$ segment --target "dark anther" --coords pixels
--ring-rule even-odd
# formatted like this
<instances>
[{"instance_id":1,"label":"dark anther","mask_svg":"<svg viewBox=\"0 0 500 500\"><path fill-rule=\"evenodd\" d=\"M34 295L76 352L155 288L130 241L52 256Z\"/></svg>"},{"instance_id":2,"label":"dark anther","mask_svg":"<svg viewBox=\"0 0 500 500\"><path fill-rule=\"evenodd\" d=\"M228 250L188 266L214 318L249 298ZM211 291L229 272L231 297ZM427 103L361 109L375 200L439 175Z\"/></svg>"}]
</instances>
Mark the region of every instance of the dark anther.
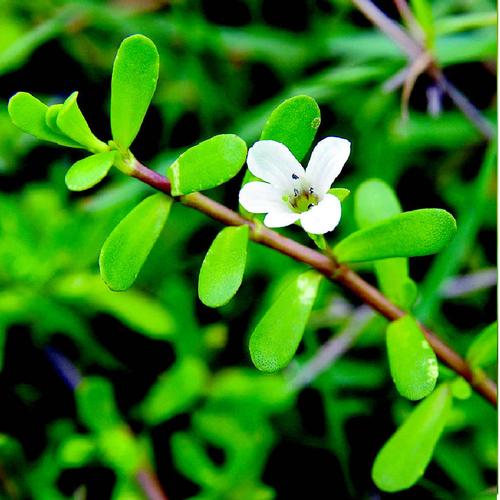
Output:
<instances>
[{"instance_id":1,"label":"dark anther","mask_svg":"<svg viewBox=\"0 0 500 500\"><path fill-rule=\"evenodd\" d=\"M316 206L312 203L311 202L308 206L308 209L313 208L311 207Z\"/></svg>"},{"instance_id":2,"label":"dark anther","mask_svg":"<svg viewBox=\"0 0 500 500\"><path fill-rule=\"evenodd\" d=\"M298 196L299 192L295 187L294 189L294 195L297 196Z\"/></svg>"},{"instance_id":3,"label":"dark anther","mask_svg":"<svg viewBox=\"0 0 500 500\"><path fill-rule=\"evenodd\" d=\"M299 178L296 174L292 174L292 179L297 180Z\"/></svg>"},{"instance_id":4,"label":"dark anther","mask_svg":"<svg viewBox=\"0 0 500 500\"><path fill-rule=\"evenodd\" d=\"M314 190L312 186L309 188L309 191L312 195L314 192Z\"/></svg>"}]
</instances>

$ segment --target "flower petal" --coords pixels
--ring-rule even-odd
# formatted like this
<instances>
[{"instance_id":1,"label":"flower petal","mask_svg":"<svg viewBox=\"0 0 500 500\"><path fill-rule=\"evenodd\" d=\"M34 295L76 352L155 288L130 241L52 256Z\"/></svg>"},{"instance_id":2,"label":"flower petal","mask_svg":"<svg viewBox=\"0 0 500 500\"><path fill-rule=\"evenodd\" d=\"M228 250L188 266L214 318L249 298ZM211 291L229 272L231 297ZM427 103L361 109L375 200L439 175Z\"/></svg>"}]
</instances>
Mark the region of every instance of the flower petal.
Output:
<instances>
[{"instance_id":1,"label":"flower petal","mask_svg":"<svg viewBox=\"0 0 500 500\"><path fill-rule=\"evenodd\" d=\"M275 227L282 227L287 226L292 224L298 220L300 216L300 214L294 212L291 210L286 212L284 211L279 211L271 212L267 214L264 220L264 224L268 227L274 228Z\"/></svg>"},{"instance_id":2,"label":"flower petal","mask_svg":"<svg viewBox=\"0 0 500 500\"><path fill-rule=\"evenodd\" d=\"M288 205L282 199L280 192L270 184L256 181L258 182L250 182L244 185L240 191L239 196L239 203L248 211L254 213L266 213L272 211L287 211Z\"/></svg>"},{"instance_id":3,"label":"flower petal","mask_svg":"<svg viewBox=\"0 0 500 500\"><path fill-rule=\"evenodd\" d=\"M292 194L296 179L291 176L301 178L306 174L303 168L286 146L278 142L270 140L257 141L249 150L247 161L249 169L253 175L271 184L283 194Z\"/></svg>"},{"instance_id":4,"label":"flower petal","mask_svg":"<svg viewBox=\"0 0 500 500\"><path fill-rule=\"evenodd\" d=\"M348 140L336 137L328 137L317 144L313 151L306 170L306 177L313 187L316 193L321 195L327 192L335 179L341 171L350 154L350 143Z\"/></svg>"},{"instance_id":5,"label":"flower petal","mask_svg":"<svg viewBox=\"0 0 500 500\"><path fill-rule=\"evenodd\" d=\"M334 195L326 194L322 200L315 206L300 215L300 221L303 229L309 233L316 234L323 234L332 231L339 223L341 216L341 205L339 200Z\"/></svg>"}]
</instances>

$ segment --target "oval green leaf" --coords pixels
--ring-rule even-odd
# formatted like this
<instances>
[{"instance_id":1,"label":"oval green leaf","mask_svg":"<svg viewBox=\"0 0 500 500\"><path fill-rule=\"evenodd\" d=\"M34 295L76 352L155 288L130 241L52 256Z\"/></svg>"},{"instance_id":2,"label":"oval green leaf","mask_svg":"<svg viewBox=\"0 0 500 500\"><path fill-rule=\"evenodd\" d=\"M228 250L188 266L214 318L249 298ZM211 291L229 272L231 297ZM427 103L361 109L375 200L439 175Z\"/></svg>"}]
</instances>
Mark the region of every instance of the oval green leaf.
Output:
<instances>
[{"instance_id":1,"label":"oval green leaf","mask_svg":"<svg viewBox=\"0 0 500 500\"><path fill-rule=\"evenodd\" d=\"M159 71L159 55L155 45L150 39L142 35L134 35L127 38L121 43L114 62L111 86L111 126L113 139L122 150L128 149L138 133L156 88Z\"/></svg>"},{"instance_id":2,"label":"oval green leaf","mask_svg":"<svg viewBox=\"0 0 500 500\"><path fill-rule=\"evenodd\" d=\"M335 246L334 253L339 262L358 262L397 257L425 256L438 252L448 244L456 232L456 222L452 215L442 209L420 209L399 214L369 227L354 232Z\"/></svg>"},{"instance_id":3,"label":"oval green leaf","mask_svg":"<svg viewBox=\"0 0 500 500\"><path fill-rule=\"evenodd\" d=\"M64 134L90 151L96 153L109 150L108 146L97 138L92 132L77 103L78 92L74 92L67 98L62 107L58 112L56 122L57 126Z\"/></svg>"},{"instance_id":4,"label":"oval green leaf","mask_svg":"<svg viewBox=\"0 0 500 500\"><path fill-rule=\"evenodd\" d=\"M441 385L428 397L417 405L411 414L386 443L377 455L372 470L372 479L381 491L392 492L403 490L413 486L423 474L432 457L435 446L444 429L451 406L452 397L449 385Z\"/></svg>"},{"instance_id":5,"label":"oval green leaf","mask_svg":"<svg viewBox=\"0 0 500 500\"><path fill-rule=\"evenodd\" d=\"M172 195L177 196L212 188L224 183L234 177L240 170L246 159L247 149L246 144L238 135L228 134L221 134L202 142L183 153L168 169L167 174L172 184Z\"/></svg>"},{"instance_id":6,"label":"oval green leaf","mask_svg":"<svg viewBox=\"0 0 500 500\"><path fill-rule=\"evenodd\" d=\"M208 379L208 372L204 363L199 359L190 357L186 357L176 363L173 367L158 378L151 388L141 404L139 411L143 420L150 425L156 425L171 418L176 415L187 410L202 394Z\"/></svg>"},{"instance_id":7,"label":"oval green leaf","mask_svg":"<svg viewBox=\"0 0 500 500\"><path fill-rule=\"evenodd\" d=\"M104 378L95 376L96 377L85 377L77 387L75 391L77 410L80 420L90 429L96 431L101 431L119 424L121 420L119 413L116 407L112 386L110 382Z\"/></svg>"},{"instance_id":8,"label":"oval green leaf","mask_svg":"<svg viewBox=\"0 0 500 500\"><path fill-rule=\"evenodd\" d=\"M401 213L401 207L398 199L392 187L380 179L370 179L360 184L355 193L354 200L354 212L357 225L362 229L369 227ZM389 259L385 259L374 262L374 268L381 291L391 300L404 309L409 309L415 301L417 293L417 287L409 275L408 259L400 257Z\"/></svg>"},{"instance_id":9,"label":"oval green leaf","mask_svg":"<svg viewBox=\"0 0 500 500\"><path fill-rule=\"evenodd\" d=\"M76 191L82 191L91 188L101 181L108 173L114 162L116 151L108 151L93 155L78 161L69 169L65 177L66 184L69 190Z\"/></svg>"},{"instance_id":10,"label":"oval green leaf","mask_svg":"<svg viewBox=\"0 0 500 500\"><path fill-rule=\"evenodd\" d=\"M497 361L498 339L498 327L497 322L494 322L479 333L474 340L468 349L466 359L474 368L481 367L485 367L495 363Z\"/></svg>"},{"instance_id":11,"label":"oval green leaf","mask_svg":"<svg viewBox=\"0 0 500 500\"><path fill-rule=\"evenodd\" d=\"M386 339L391 375L398 391L401 395L411 400L419 400L429 395L434 389L439 374L436 356L414 318L408 315L388 324Z\"/></svg>"},{"instance_id":12,"label":"oval green leaf","mask_svg":"<svg viewBox=\"0 0 500 500\"><path fill-rule=\"evenodd\" d=\"M172 199L163 194L159 193L145 199L134 208L115 228L106 240L101 250L99 261L101 276L110 289L117 291L123 291L129 288L134 282L153 246L160 234L167 219L172 203Z\"/></svg>"},{"instance_id":13,"label":"oval green leaf","mask_svg":"<svg viewBox=\"0 0 500 500\"><path fill-rule=\"evenodd\" d=\"M18 92L9 100L8 111L12 121L16 126L24 132L32 135L42 140L56 143L60 145L69 147L82 148L82 146L69 138L49 127L46 122L46 115L48 108L45 104L30 94L25 92Z\"/></svg>"},{"instance_id":14,"label":"oval green leaf","mask_svg":"<svg viewBox=\"0 0 500 500\"><path fill-rule=\"evenodd\" d=\"M282 292L264 315L252 333L250 340L250 352L253 363L260 370L266 372L274 372L286 367L293 357L301 340L316 296L321 276L313 271L309 271L296 277Z\"/></svg>"},{"instance_id":15,"label":"oval green leaf","mask_svg":"<svg viewBox=\"0 0 500 500\"><path fill-rule=\"evenodd\" d=\"M199 298L206 305L210 307L219 307L227 304L236 293L241 285L246 264L249 227L245 225L237 227L227 227L218 234L209 249L202 264L199 276L198 289Z\"/></svg>"},{"instance_id":16,"label":"oval green leaf","mask_svg":"<svg viewBox=\"0 0 500 500\"><path fill-rule=\"evenodd\" d=\"M321 121L320 114L320 110L317 103L312 97L305 95L299 95L286 100L274 109L264 127L260 139L263 140L273 140L281 143L287 146L294 156L300 161L304 158L311 146Z\"/></svg>"}]
</instances>

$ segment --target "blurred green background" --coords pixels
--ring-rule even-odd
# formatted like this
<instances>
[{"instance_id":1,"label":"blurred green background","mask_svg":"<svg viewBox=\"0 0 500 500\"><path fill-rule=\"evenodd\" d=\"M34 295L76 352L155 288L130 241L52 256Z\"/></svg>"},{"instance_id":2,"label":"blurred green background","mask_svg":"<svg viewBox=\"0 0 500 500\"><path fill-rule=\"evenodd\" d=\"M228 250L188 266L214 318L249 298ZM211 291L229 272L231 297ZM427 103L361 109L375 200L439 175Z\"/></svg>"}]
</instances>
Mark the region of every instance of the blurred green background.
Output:
<instances>
[{"instance_id":1,"label":"blurred green background","mask_svg":"<svg viewBox=\"0 0 500 500\"><path fill-rule=\"evenodd\" d=\"M372 498L476 498L497 483L496 412L477 395L454 406L453 414L424 479L409 491L391 495L378 492L369 475L375 455L413 405L398 396L390 379L384 346L385 321L367 313L357 300L333 285L323 282L300 353L284 373L263 376L252 366L247 348L249 331L282 283L302 265L272 251L251 243L244 285L231 303L216 311L205 307L197 300L196 285L200 264L220 225L182 206L174 206L164 232L131 291L110 293L98 278L98 250L113 227L150 189L116 171L101 186L83 194L69 194L64 183L65 171L82 154L37 141L13 127L7 113L7 99L21 89L54 104L78 89L80 106L97 136L109 137L109 87L113 57L123 37L143 32L158 46L161 62L158 90L133 149L137 159L163 172L184 149L217 133L237 133L252 145L273 108L287 97L305 93L317 99L323 116L317 139L333 135L350 139L353 152L336 185L354 190L362 180L378 176L394 187L405 210L429 207L447 208L458 220L458 237L440 256L411 260L411 274L421 287L416 312L462 354L477 333L496 319L496 173L487 141L425 74L418 78L410 98L408 120L401 119L401 88L387 90L387 82L407 64L404 53L346 0L204 0L28 1L0 0L0 497L20 499L99 498L142 499L155 474L169 499ZM412 8L431 7L425 31L432 34L431 50L448 79L493 123L496 118L496 3L488 0L419 0ZM329 338L347 328L358 328L356 344L322 374L309 373L306 364ZM208 194L235 209L241 176ZM338 239L355 229L351 196L343 205L343 219L331 238ZM390 17L401 21L394 1L375 2ZM301 231L288 228L284 233L308 243ZM371 268L357 268L371 281Z\"/></svg>"}]
</instances>

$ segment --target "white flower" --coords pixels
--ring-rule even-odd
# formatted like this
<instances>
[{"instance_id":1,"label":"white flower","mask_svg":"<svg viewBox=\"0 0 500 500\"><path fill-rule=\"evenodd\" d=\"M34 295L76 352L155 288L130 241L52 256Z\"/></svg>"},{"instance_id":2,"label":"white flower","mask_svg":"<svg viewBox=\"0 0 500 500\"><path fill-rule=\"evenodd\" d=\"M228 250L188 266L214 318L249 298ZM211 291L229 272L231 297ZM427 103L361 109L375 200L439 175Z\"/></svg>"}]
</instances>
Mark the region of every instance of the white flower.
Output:
<instances>
[{"instance_id":1,"label":"white flower","mask_svg":"<svg viewBox=\"0 0 500 500\"><path fill-rule=\"evenodd\" d=\"M283 227L294 223L299 220L304 230L313 234L323 234L332 230L338 225L341 215L341 205L338 198L327 192L342 169L350 153L350 141L341 138L329 137L316 144L306 170L300 164L285 145L275 141L267 140L256 142L249 150L247 161L249 170L252 174L266 182L251 182L244 185L239 194L239 201L246 210L253 213L267 213L263 223L269 227Z\"/></svg>"}]
</instances>

